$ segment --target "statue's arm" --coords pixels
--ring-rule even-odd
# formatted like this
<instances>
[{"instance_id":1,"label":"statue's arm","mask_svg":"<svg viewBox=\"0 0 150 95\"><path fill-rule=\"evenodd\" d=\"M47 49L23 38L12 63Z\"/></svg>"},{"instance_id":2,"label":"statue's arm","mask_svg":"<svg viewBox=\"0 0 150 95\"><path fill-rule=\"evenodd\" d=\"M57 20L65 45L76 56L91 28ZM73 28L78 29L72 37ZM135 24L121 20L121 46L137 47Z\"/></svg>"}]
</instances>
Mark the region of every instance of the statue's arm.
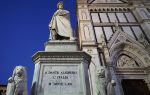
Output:
<instances>
[{"instance_id":1,"label":"statue's arm","mask_svg":"<svg viewBox=\"0 0 150 95\"><path fill-rule=\"evenodd\" d=\"M63 12L59 15L61 16L65 16L69 14L65 12L64 12Z\"/></svg>"},{"instance_id":2,"label":"statue's arm","mask_svg":"<svg viewBox=\"0 0 150 95\"><path fill-rule=\"evenodd\" d=\"M58 10L54 13L54 16L64 16L69 15L69 11L65 10L60 10L62 11Z\"/></svg>"}]
</instances>

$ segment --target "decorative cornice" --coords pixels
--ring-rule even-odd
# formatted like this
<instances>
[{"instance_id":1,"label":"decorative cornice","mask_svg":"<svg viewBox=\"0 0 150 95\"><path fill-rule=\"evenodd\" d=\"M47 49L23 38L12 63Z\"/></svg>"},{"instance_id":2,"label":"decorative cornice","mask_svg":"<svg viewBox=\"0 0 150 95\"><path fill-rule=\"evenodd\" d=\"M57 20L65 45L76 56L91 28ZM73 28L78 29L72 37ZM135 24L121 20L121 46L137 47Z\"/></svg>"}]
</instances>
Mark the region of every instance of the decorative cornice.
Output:
<instances>
[{"instance_id":1,"label":"decorative cornice","mask_svg":"<svg viewBox=\"0 0 150 95\"><path fill-rule=\"evenodd\" d=\"M61 60L59 61L68 60L66 59L71 60L77 60L77 57L80 61L81 59L80 58L84 59L90 62L91 58L91 56L86 53L81 51L73 52L46 52L40 51L36 53L35 53L32 58L33 61L39 61L44 59L49 60Z\"/></svg>"},{"instance_id":2,"label":"decorative cornice","mask_svg":"<svg viewBox=\"0 0 150 95\"><path fill-rule=\"evenodd\" d=\"M59 44L60 45L65 45L63 44L67 45L65 44L71 44L72 45L77 44L77 41L65 40L60 40L62 41L58 40L53 40L55 41L52 40L47 42L46 41L45 45L55 45Z\"/></svg>"},{"instance_id":3,"label":"decorative cornice","mask_svg":"<svg viewBox=\"0 0 150 95\"><path fill-rule=\"evenodd\" d=\"M78 5L79 4L83 4L81 3L86 4L87 4L87 0L77 0Z\"/></svg>"},{"instance_id":4,"label":"decorative cornice","mask_svg":"<svg viewBox=\"0 0 150 95\"><path fill-rule=\"evenodd\" d=\"M114 23L108 23L110 22L106 23L108 22L104 23L98 23L100 22L96 23L94 21L93 25L96 26L115 26ZM127 23L121 22L123 23L119 23L119 26L132 26L134 25L137 26L141 24L135 22L131 23Z\"/></svg>"},{"instance_id":5,"label":"decorative cornice","mask_svg":"<svg viewBox=\"0 0 150 95\"><path fill-rule=\"evenodd\" d=\"M98 7L125 7L132 6L126 3L94 3L92 4L88 4L89 7L95 7L93 6Z\"/></svg>"},{"instance_id":6,"label":"decorative cornice","mask_svg":"<svg viewBox=\"0 0 150 95\"><path fill-rule=\"evenodd\" d=\"M131 10L131 7L123 5L121 6L115 6L117 5L111 6L106 6L102 5L104 6L98 5L100 6L89 6L90 13L91 12L127 12Z\"/></svg>"},{"instance_id":7,"label":"decorative cornice","mask_svg":"<svg viewBox=\"0 0 150 95\"><path fill-rule=\"evenodd\" d=\"M144 68L115 68L115 71L117 75L131 74L130 75L132 74L137 75L143 74L142 75L147 73L145 72Z\"/></svg>"}]
</instances>

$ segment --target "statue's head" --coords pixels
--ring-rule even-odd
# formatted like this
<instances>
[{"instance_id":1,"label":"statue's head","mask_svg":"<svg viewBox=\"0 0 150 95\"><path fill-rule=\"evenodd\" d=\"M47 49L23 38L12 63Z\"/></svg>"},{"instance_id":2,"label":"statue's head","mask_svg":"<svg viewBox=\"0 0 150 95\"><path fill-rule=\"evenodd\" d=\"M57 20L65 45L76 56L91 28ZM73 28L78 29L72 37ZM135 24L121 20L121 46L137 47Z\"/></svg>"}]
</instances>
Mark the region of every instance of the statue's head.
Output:
<instances>
[{"instance_id":1,"label":"statue's head","mask_svg":"<svg viewBox=\"0 0 150 95\"><path fill-rule=\"evenodd\" d=\"M63 1L60 1L57 5L57 9L63 9L64 7Z\"/></svg>"}]
</instances>

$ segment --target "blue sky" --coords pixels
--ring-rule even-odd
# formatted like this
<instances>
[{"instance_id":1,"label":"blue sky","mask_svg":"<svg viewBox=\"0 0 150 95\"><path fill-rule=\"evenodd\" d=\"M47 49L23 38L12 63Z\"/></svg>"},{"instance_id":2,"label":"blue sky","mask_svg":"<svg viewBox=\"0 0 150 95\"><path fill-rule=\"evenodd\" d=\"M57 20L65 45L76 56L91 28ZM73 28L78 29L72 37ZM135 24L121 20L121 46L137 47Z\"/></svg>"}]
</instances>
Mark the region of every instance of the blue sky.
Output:
<instances>
[{"instance_id":1,"label":"blue sky","mask_svg":"<svg viewBox=\"0 0 150 95\"><path fill-rule=\"evenodd\" d=\"M34 67L34 65L32 61L32 55L38 51L43 51L44 49L44 43L48 40L49 34L48 25L54 12L56 11L56 7L57 3L61 0L0 0L0 84L7 84L8 77L9 78L12 74L12 72L15 67L15 66L20 65L24 66L27 68L28 78L28 88L30 89L31 87L33 75ZM60 1L64 1L65 10L66 9L70 11L71 19L72 26L75 31L76 27L76 23L77 25L76 16L76 0L62 0Z\"/></svg>"}]
</instances>

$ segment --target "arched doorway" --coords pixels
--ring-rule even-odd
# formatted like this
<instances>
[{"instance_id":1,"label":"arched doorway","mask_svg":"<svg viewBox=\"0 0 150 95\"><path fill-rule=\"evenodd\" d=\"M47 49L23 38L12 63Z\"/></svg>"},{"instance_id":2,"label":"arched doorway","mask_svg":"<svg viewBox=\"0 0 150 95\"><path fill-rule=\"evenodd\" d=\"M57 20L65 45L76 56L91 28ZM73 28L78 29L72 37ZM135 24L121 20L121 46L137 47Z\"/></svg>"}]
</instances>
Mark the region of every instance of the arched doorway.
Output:
<instances>
[{"instance_id":1,"label":"arched doorway","mask_svg":"<svg viewBox=\"0 0 150 95\"><path fill-rule=\"evenodd\" d=\"M147 85L144 80L140 79L123 79L121 82L122 87L123 89L124 95L150 95L150 92L147 86Z\"/></svg>"},{"instance_id":2,"label":"arched doorway","mask_svg":"<svg viewBox=\"0 0 150 95\"><path fill-rule=\"evenodd\" d=\"M118 91L121 93L116 95L150 95L150 84L149 86L150 81L149 76L149 72L147 72L147 68L149 68L148 63L149 62L144 60L145 56L148 58L150 58L140 50L137 48L135 48L133 45L132 47L128 44L120 44L121 48L116 47L118 48L111 54L112 58L111 56L113 63L112 61L112 66L114 74L111 75L116 77L117 86L116 87L116 92ZM143 55L141 56L139 55L143 53ZM141 89L139 90L137 91L137 89ZM143 94L139 94L140 93L144 93ZM134 50L136 49L136 51ZM139 93L137 94L135 93ZM140 54L139 52L140 51Z\"/></svg>"}]
</instances>

